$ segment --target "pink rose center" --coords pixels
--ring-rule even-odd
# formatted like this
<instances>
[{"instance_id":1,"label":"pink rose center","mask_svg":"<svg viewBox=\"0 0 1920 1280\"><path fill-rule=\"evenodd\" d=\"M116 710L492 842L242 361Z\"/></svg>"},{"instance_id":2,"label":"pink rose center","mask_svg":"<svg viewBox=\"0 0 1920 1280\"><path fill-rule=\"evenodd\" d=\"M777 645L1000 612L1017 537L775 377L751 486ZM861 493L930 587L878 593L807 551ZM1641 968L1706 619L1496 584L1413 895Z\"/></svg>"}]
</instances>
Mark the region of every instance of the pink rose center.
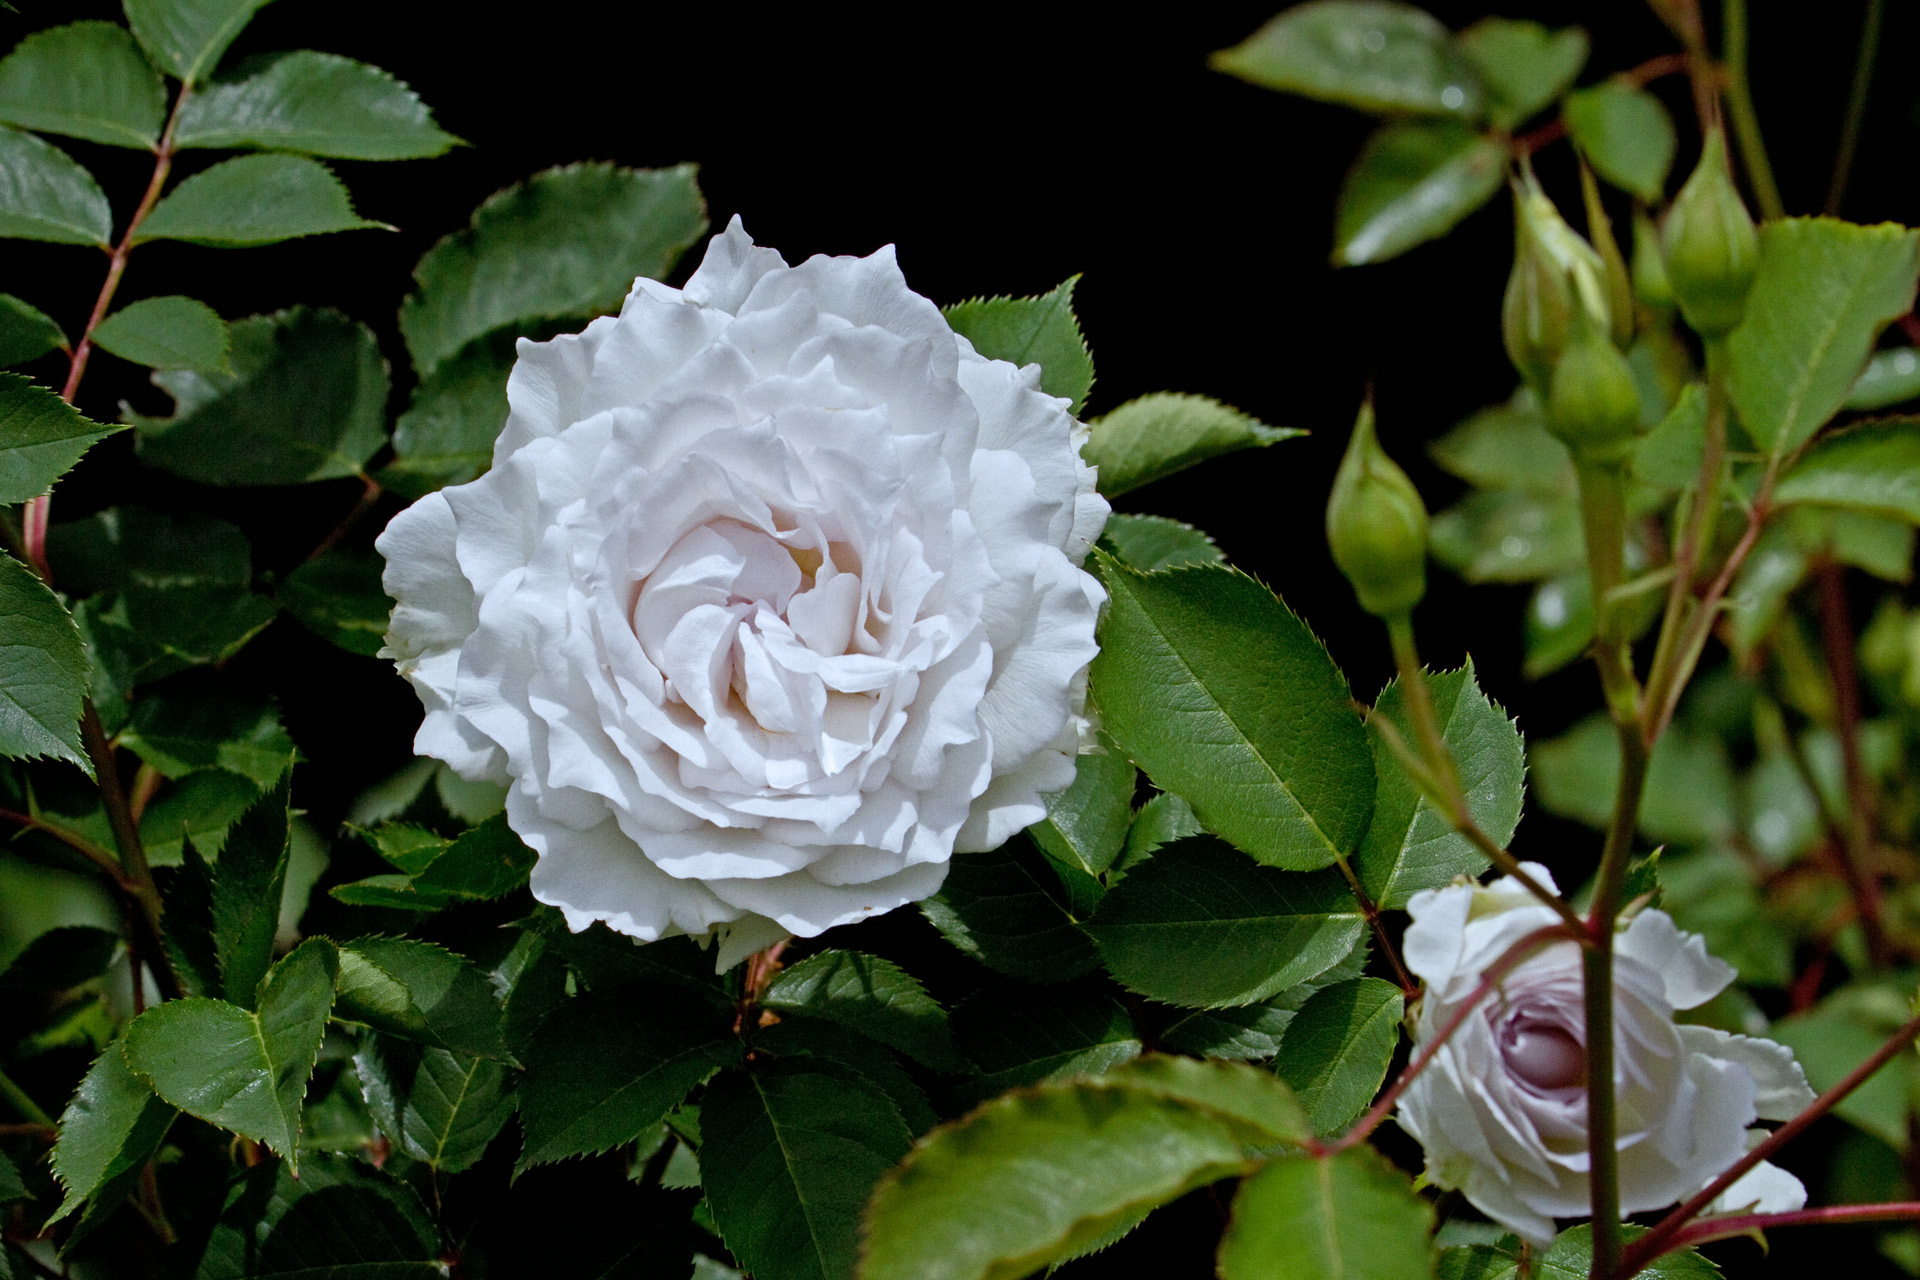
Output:
<instances>
[{"instance_id":1,"label":"pink rose center","mask_svg":"<svg viewBox=\"0 0 1920 1280\"><path fill-rule=\"evenodd\" d=\"M1501 1036L1504 1060L1510 1073L1525 1083L1544 1092L1584 1085L1586 1077L1585 1051L1583 1044L1565 1029L1552 1024L1528 1020L1518 1020L1507 1025Z\"/></svg>"}]
</instances>

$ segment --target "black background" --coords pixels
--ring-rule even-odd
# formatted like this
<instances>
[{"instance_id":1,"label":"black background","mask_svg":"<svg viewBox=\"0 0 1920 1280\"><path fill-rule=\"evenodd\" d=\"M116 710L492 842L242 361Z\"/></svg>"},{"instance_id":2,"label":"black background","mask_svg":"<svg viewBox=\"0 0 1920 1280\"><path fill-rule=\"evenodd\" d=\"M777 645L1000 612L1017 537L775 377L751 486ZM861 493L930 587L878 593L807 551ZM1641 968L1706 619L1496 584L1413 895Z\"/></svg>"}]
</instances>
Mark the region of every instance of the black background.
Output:
<instances>
[{"instance_id":1,"label":"black background","mask_svg":"<svg viewBox=\"0 0 1920 1280\"><path fill-rule=\"evenodd\" d=\"M236 252L158 243L135 253L120 298L191 292L232 318L301 301L336 306L372 324L395 368L396 413L410 387L394 317L418 257L492 192L546 166L590 158L644 166L697 161L715 228L738 212L755 238L797 260L895 245L910 285L942 304L981 294L1036 294L1080 272L1076 304L1098 369L1089 414L1157 389L1202 392L1313 436L1206 466L1125 497L1120 509L1174 515L1212 532L1234 561L1269 582L1324 638L1364 699L1389 675L1384 640L1331 567L1321 525L1325 493L1355 407L1371 380L1386 446L1410 469L1437 511L1460 487L1423 461L1423 443L1513 388L1496 321L1512 243L1507 201L1499 198L1444 241L1382 266L1336 271L1327 265L1335 192L1373 121L1351 111L1272 94L1207 70L1205 54L1239 41L1273 13L1274 0L1157 6L1145 20L1121 20L1116 9L997 3L889 6L548 3L495 8L401 0L279 0L257 17L229 56L311 47L374 62L410 83L469 147L432 161L336 164L363 214L400 227ZM397 677L326 647L283 618L238 663L308 673L286 716L305 755L301 799L329 824L354 792L402 763L418 707ZM1757 103L1790 212L1814 212L1825 194L1863 3L1755 4L1753 55ZM1483 683L1533 737L1549 736L1598 703L1586 666L1529 684L1518 676L1522 589L1465 587L1439 570L1417 620L1429 662L1454 666L1472 649ZM132 469L124 437L96 451L54 501L56 522L117 501L210 508L272 525L258 569L284 573L355 501L352 481L265 493L202 490ZM1910 56L1920 32L1920 6L1891 5L1872 109L1845 216L1920 221ZM1508 2L1506 15L1587 26L1595 46L1583 83L1675 47L1648 9L1628 0ZM97 251L5 241L5 285L79 330L105 265ZM100 354L78 398L84 411L111 420L121 399L155 413L168 404L135 367ZM1589 833L1530 814L1515 849L1581 877L1598 843ZM61 141L99 174L122 217L144 184L149 163L138 153ZM78 17L118 17L116 4L18 0L20 16L0 13L0 40ZM1802 1232L1779 1239L1766 1274L1797 1274L1814 1246L1852 1248L1845 1235ZM1698 151L1683 80L1656 83L1682 125L1676 184ZM1537 160L1548 189L1575 208L1570 157L1562 143ZM1427 6L1454 28L1486 12L1477 2ZM1206 1274L1205 1256L1187 1247L1165 1275ZM1148 1234L1159 1248L1175 1246L1179 1218ZM398 505L389 501L357 536L366 542ZM1739 1244L1731 1261L1749 1275L1758 1251ZM1212 1206L1188 1202L1196 1231ZM217 157L187 155L183 173Z\"/></svg>"}]
</instances>

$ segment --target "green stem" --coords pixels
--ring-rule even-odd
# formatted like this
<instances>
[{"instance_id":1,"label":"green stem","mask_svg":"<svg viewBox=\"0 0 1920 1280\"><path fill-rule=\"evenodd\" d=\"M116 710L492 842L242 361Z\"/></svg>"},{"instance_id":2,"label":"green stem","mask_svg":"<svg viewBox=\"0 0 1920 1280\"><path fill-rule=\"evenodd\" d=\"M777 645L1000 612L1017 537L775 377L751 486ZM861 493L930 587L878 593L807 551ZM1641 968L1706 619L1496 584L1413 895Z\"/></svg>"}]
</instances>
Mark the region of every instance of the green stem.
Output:
<instances>
[{"instance_id":1,"label":"green stem","mask_svg":"<svg viewBox=\"0 0 1920 1280\"><path fill-rule=\"evenodd\" d=\"M1576 462L1590 579L1595 611L1595 659L1609 711L1616 724L1639 719L1641 691L1633 670L1630 635L1625 626L1625 612L1614 597L1624 580L1624 559L1626 528L1626 479L1624 462Z\"/></svg>"},{"instance_id":2,"label":"green stem","mask_svg":"<svg viewBox=\"0 0 1920 1280\"><path fill-rule=\"evenodd\" d=\"M183 991L164 950L161 920L163 906L119 772L118 766L91 698L84 701L81 722L82 738L94 770L104 809L121 857L121 863L136 909L128 911L132 950L149 966L165 999L177 998ZM141 980L137 964L132 975L137 994Z\"/></svg>"},{"instance_id":3,"label":"green stem","mask_svg":"<svg viewBox=\"0 0 1920 1280\"><path fill-rule=\"evenodd\" d=\"M1589 1172L1593 1251L1590 1276L1611 1277L1618 1272L1622 1257L1618 1181L1618 1160L1613 1073L1613 955L1610 935L1583 949L1583 982L1586 1029Z\"/></svg>"},{"instance_id":4,"label":"green stem","mask_svg":"<svg viewBox=\"0 0 1920 1280\"><path fill-rule=\"evenodd\" d=\"M0 1098L4 1098L17 1112L31 1123L48 1128L56 1128L56 1122L23 1090L0 1069Z\"/></svg>"},{"instance_id":5,"label":"green stem","mask_svg":"<svg viewBox=\"0 0 1920 1280\"><path fill-rule=\"evenodd\" d=\"M1839 214L1857 150L1866 111L1884 16L1884 0L1868 0L1848 102L1832 177L1824 208L1826 215L1835 216Z\"/></svg>"},{"instance_id":6,"label":"green stem","mask_svg":"<svg viewBox=\"0 0 1920 1280\"><path fill-rule=\"evenodd\" d=\"M1844 874L1865 932L1870 959L1875 968L1884 969L1890 963L1890 950L1882 917L1880 887L1872 864L1877 797L1860 750L1861 698L1855 655L1855 642L1846 591L1844 566L1828 560L1815 571L1819 583L1822 641L1835 692L1835 727L1841 748L1846 788L1846 819L1839 854Z\"/></svg>"},{"instance_id":7,"label":"green stem","mask_svg":"<svg viewBox=\"0 0 1920 1280\"><path fill-rule=\"evenodd\" d=\"M1723 9L1725 82L1723 92L1738 149L1764 220L1783 219L1785 213L1764 144L1750 91L1748 76L1748 25L1746 0L1724 0Z\"/></svg>"}]
</instances>

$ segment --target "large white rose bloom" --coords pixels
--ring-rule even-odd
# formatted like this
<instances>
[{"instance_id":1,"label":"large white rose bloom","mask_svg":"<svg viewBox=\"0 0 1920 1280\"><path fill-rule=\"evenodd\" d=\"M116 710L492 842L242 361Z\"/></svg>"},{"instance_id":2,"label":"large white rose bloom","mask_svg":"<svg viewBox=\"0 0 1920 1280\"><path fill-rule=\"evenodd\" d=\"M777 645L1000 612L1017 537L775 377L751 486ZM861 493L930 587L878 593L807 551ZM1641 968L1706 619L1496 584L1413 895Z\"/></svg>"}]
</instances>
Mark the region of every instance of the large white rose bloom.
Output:
<instances>
[{"instance_id":1,"label":"large white rose bloom","mask_svg":"<svg viewBox=\"0 0 1920 1280\"><path fill-rule=\"evenodd\" d=\"M1555 1218L1590 1214L1582 966L1577 942L1555 942L1515 968L1446 1042L1401 1097L1396 1118L1425 1148L1428 1178L1439 1187L1460 1189L1485 1214L1539 1245L1553 1239ZM1731 983L1736 973L1659 910L1643 910L1617 935L1615 961L1615 1083L1622 1214L1663 1208L1696 1193L1745 1153L1755 1119L1787 1120L1815 1099L1789 1049L1770 1041L1674 1022L1674 1011L1702 1005ZM1414 895L1403 948L1407 966L1427 984L1414 1039L1428 1043L1474 993L1489 967L1517 941L1559 919L1515 880L1504 877L1487 886L1459 884ZM1806 1191L1791 1174L1763 1162L1720 1196L1713 1211L1781 1212L1802 1207ZM1554 883L1543 866L1524 864L1549 889Z\"/></svg>"},{"instance_id":2,"label":"large white rose bloom","mask_svg":"<svg viewBox=\"0 0 1920 1280\"><path fill-rule=\"evenodd\" d=\"M809 935L923 898L938 890L953 852L991 849L1044 814L1042 795L1072 782L1101 586L1079 567L1107 517L1067 402L1039 391L1039 369L985 359L903 280L890 247L864 259L816 257L797 267L752 242L735 218L682 290L638 279L619 314L543 344L522 340L508 387L510 412L484 477L425 497L392 521L378 543L394 608L386 649L426 706L415 748L468 777L506 784L509 824L539 854L531 890L580 930L596 919L640 939L720 933L722 966L790 934Z\"/></svg>"}]
</instances>

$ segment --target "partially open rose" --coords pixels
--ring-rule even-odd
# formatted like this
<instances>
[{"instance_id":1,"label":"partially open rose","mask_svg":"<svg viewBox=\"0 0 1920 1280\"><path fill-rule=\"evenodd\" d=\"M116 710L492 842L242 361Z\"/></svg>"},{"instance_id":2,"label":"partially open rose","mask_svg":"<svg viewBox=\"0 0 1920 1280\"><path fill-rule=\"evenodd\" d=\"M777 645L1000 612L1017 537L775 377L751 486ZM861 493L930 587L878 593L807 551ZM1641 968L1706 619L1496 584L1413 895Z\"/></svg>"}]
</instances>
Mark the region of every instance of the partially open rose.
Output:
<instances>
[{"instance_id":1,"label":"partially open rose","mask_svg":"<svg viewBox=\"0 0 1920 1280\"><path fill-rule=\"evenodd\" d=\"M818 257L796 268L750 241L736 218L682 290L638 279L620 314L544 344L524 341L509 386L510 413L486 476L426 497L394 520L378 542L395 608L386 647L427 707L415 747L472 778L508 783L508 821L539 855L531 888L578 929L597 919L641 939L721 933L723 965L790 933L807 935L933 894L954 851L990 849L1044 814L1040 795L1071 782L1101 589L1079 566L1107 516L1065 402L1038 391L1038 369L982 359L902 277L889 248L863 259Z\"/></svg>"},{"instance_id":2,"label":"partially open rose","mask_svg":"<svg viewBox=\"0 0 1920 1280\"><path fill-rule=\"evenodd\" d=\"M1428 1179L1443 1188L1458 1188L1485 1214L1538 1244L1553 1239L1555 1217L1586 1217L1590 1211L1582 967L1578 943L1561 940L1516 967L1448 1040L1401 1097L1397 1119L1426 1149ZM1621 1211L1631 1213L1665 1207L1703 1188L1745 1152L1754 1119L1787 1119L1814 1100L1792 1052L1774 1042L1674 1022L1674 1010L1700 1006L1733 981L1735 970L1708 954L1700 937L1680 932L1664 911L1644 910L1617 936L1615 966L1615 1078ZM1407 966L1426 983L1415 1039L1423 1045L1451 1020L1491 967L1513 944L1558 918L1514 880L1504 877L1487 886L1460 884L1414 895L1404 951ZM1764 1162L1727 1190L1714 1208L1783 1212L1804 1205L1805 1189L1788 1173ZM1551 888L1553 880L1542 866L1525 864L1532 875Z\"/></svg>"}]
</instances>

